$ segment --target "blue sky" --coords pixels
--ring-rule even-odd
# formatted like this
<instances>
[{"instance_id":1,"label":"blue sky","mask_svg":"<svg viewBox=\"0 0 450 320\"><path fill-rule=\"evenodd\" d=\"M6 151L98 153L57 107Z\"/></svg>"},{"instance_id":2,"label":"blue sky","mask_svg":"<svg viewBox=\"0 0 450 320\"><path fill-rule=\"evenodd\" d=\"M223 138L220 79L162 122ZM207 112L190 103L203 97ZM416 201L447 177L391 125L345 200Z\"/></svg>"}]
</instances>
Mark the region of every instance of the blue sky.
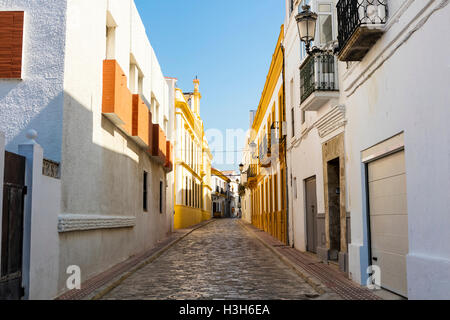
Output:
<instances>
[{"instance_id":1,"label":"blue sky","mask_svg":"<svg viewBox=\"0 0 450 320\"><path fill-rule=\"evenodd\" d=\"M184 91L193 91L192 81L197 75L200 81L200 90L202 94L201 113L206 129L220 129L224 136L227 129L241 128L247 130L249 126L249 110L257 108L281 26L284 20L284 0L170 0L135 0L148 34L165 76L178 78L178 86ZM224 151L242 150L242 141L237 145L224 147L214 154L219 163L212 164L219 169L236 169L241 159L239 153L229 153L227 163L221 163L220 158Z\"/></svg>"}]
</instances>

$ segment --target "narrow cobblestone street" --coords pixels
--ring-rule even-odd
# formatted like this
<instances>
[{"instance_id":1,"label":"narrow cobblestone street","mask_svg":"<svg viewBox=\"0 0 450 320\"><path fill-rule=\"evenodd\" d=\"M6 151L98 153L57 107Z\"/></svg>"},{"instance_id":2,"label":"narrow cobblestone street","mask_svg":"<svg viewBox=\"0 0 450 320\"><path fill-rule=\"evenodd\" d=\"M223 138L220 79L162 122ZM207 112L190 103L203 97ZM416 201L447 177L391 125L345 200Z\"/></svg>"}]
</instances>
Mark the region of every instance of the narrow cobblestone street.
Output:
<instances>
[{"instance_id":1,"label":"narrow cobblestone street","mask_svg":"<svg viewBox=\"0 0 450 320\"><path fill-rule=\"evenodd\" d=\"M313 298L318 296L317 292L298 275L276 257L253 236L241 226L238 220L217 220L193 232L153 262L139 270L106 295L102 299L137 299L142 300L177 299L252 299L256 300L267 299L291 299L296 300Z\"/></svg>"}]
</instances>

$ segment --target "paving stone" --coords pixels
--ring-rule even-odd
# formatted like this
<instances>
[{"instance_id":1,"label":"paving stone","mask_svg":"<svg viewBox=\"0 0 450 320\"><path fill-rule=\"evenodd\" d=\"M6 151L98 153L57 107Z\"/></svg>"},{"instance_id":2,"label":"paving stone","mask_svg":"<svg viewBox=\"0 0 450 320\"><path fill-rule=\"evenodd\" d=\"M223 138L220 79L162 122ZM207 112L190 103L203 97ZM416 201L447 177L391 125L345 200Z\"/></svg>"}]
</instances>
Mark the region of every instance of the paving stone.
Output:
<instances>
[{"instance_id":1,"label":"paving stone","mask_svg":"<svg viewBox=\"0 0 450 320\"><path fill-rule=\"evenodd\" d=\"M242 227L237 220L218 220L192 233L155 260L133 274L103 298L110 300L129 299L146 300L161 300L165 299L178 300L191 299L195 300L204 299L229 300L240 299L263 300L268 299L285 300L302 300L318 295L314 289L280 260Z\"/></svg>"}]
</instances>

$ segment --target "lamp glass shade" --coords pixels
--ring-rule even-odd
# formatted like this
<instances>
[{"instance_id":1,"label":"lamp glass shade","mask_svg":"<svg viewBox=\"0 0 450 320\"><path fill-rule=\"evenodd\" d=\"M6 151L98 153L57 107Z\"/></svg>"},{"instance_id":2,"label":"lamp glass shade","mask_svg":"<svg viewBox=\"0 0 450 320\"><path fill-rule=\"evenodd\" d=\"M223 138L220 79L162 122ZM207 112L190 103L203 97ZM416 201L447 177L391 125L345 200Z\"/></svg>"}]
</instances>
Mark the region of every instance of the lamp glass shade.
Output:
<instances>
[{"instance_id":1,"label":"lamp glass shade","mask_svg":"<svg viewBox=\"0 0 450 320\"><path fill-rule=\"evenodd\" d=\"M315 37L316 29L317 18L317 14L309 11L309 6L305 6L303 11L296 16L297 25L300 38L302 42L308 43L314 41Z\"/></svg>"},{"instance_id":2,"label":"lamp glass shade","mask_svg":"<svg viewBox=\"0 0 450 320\"><path fill-rule=\"evenodd\" d=\"M250 150L253 155L257 152L256 151L257 146L255 142L252 142L250 145Z\"/></svg>"}]
</instances>

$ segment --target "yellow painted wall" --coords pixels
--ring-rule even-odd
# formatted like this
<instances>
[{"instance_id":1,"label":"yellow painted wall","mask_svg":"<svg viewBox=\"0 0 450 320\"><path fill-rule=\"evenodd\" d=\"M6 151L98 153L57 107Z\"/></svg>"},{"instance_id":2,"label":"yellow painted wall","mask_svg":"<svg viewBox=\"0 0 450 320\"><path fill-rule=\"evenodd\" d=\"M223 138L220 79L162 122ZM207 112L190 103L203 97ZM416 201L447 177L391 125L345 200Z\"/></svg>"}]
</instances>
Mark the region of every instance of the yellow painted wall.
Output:
<instances>
[{"instance_id":1,"label":"yellow painted wall","mask_svg":"<svg viewBox=\"0 0 450 320\"><path fill-rule=\"evenodd\" d=\"M175 205L174 228L177 229L182 229L190 227L200 223L211 219L211 213L200 210L202 209L193 208L181 205Z\"/></svg>"}]
</instances>

